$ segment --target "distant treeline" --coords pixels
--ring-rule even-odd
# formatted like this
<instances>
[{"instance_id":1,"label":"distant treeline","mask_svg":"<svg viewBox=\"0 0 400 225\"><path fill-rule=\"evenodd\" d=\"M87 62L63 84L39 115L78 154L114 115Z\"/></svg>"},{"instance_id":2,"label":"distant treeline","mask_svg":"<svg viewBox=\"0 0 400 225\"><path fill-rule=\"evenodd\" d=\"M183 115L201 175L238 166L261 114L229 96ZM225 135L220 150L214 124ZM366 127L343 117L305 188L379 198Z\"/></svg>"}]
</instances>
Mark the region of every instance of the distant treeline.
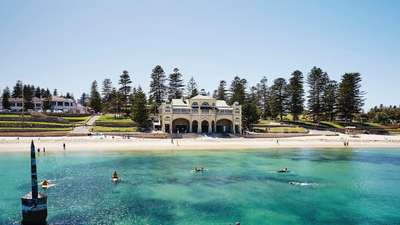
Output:
<instances>
[{"instance_id":1,"label":"distant treeline","mask_svg":"<svg viewBox=\"0 0 400 225\"><path fill-rule=\"evenodd\" d=\"M344 73L340 81L331 80L327 73L320 68L314 66L305 77L301 71L297 70L292 73L289 79L277 78L269 86L268 79L264 76L256 85L250 85L246 79L235 76L228 86L228 81L221 80L212 94L216 99L225 100L229 104L236 102L242 105L244 127L256 122L260 119L281 119L290 114L296 122L300 117L305 115L310 119L317 122L321 120L334 120L338 118L346 122L351 122L353 118L361 113L364 102L364 93L361 89L361 83L362 79L360 73ZM132 87L131 76L128 71L123 71L119 78L118 85L114 86L109 78L104 79L101 84L101 91L96 80L92 82L90 94L83 93L79 99L81 105L89 106L96 112L123 114L130 116L141 126L148 126L149 113L156 114L159 106L163 103L178 98L190 98L199 94L203 95L212 95L199 87L194 78L190 78L185 86L183 76L178 68L173 69L167 76L161 65L156 65L150 73L151 80L148 99L141 87ZM32 108L32 98L35 97L47 99L58 94L55 88L52 94L48 89L44 89L30 85L22 85L22 81L18 81L11 92L7 86L3 92L3 108L9 108L9 97L24 97L27 109ZM67 93L64 97L73 98L73 94ZM308 85L308 93L305 92L304 85ZM45 102L45 109L49 107Z\"/></svg>"},{"instance_id":2,"label":"distant treeline","mask_svg":"<svg viewBox=\"0 0 400 225\"><path fill-rule=\"evenodd\" d=\"M34 85L28 84L23 84L22 81L18 80L13 88L11 92L9 87L5 87L2 93L2 105L4 109L10 109L10 103L9 98L24 98L24 109L27 110L34 108L33 102L33 98L36 97L44 100L43 105L43 109L46 110L50 108L50 98L53 96L58 96L58 92L57 89L54 89L52 94L49 89L40 88L39 86L35 87ZM69 98L73 99L73 95L67 92L65 96L61 97Z\"/></svg>"},{"instance_id":3,"label":"distant treeline","mask_svg":"<svg viewBox=\"0 0 400 225\"><path fill-rule=\"evenodd\" d=\"M370 110L367 114L368 118L372 121L377 123L388 124L396 124L400 123L400 107L396 106L387 106L379 105L381 106L376 106Z\"/></svg>"},{"instance_id":4,"label":"distant treeline","mask_svg":"<svg viewBox=\"0 0 400 225\"><path fill-rule=\"evenodd\" d=\"M357 73L345 73L339 81L331 80L327 73L320 68L313 67L305 78L302 72L297 70L292 73L289 79L277 78L268 86L268 80L265 76L255 85L250 85L246 79L235 76L228 86L228 82L224 80L219 81L219 86L211 93L215 98L227 101L229 105L236 101L243 106L243 124L247 126L261 119L282 119L289 114L293 116L293 120L299 120L301 115L308 115L313 121L328 120L334 120L341 117L344 122L351 122L354 117L361 112L364 101L364 93L361 89L361 75ZM153 69L150 75L150 89L148 99L140 86L136 88L131 86L132 81L128 71L123 71L119 78L118 87L114 86L109 78L103 80L100 94L97 81L92 82L90 94L83 93L80 99L81 104L87 104L97 112L125 113L127 115L131 115L138 124L145 126L149 113L157 113L158 108L162 103L178 98L190 98L199 94L204 95L212 95L203 89L199 88L194 78L190 78L185 86L183 76L177 67L168 76L161 66L157 65ZM308 85L309 92L305 92L304 85Z\"/></svg>"}]
</instances>

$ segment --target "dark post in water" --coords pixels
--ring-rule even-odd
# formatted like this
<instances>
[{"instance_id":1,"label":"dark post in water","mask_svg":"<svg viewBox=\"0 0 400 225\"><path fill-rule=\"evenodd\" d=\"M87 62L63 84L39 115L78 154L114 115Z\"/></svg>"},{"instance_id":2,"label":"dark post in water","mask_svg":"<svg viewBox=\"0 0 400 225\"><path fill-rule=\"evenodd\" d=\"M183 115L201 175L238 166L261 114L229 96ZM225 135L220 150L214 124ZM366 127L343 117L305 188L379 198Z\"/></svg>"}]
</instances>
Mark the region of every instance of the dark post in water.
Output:
<instances>
[{"instance_id":1,"label":"dark post in water","mask_svg":"<svg viewBox=\"0 0 400 225\"><path fill-rule=\"evenodd\" d=\"M28 193L23 197L21 198L22 206L22 225L45 225L47 216L47 197L45 194L38 192L37 175L36 161L35 152L35 147L33 141L31 143L31 177L32 191Z\"/></svg>"}]
</instances>

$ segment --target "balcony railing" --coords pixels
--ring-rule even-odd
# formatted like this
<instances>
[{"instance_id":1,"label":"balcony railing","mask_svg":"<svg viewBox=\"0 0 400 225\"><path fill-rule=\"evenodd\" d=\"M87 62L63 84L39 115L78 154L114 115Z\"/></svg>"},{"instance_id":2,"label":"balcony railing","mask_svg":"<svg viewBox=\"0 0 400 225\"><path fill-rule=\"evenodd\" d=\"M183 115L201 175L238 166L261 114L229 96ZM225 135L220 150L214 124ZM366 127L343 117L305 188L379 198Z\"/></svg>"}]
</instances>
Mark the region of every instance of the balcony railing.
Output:
<instances>
[{"instance_id":1,"label":"balcony railing","mask_svg":"<svg viewBox=\"0 0 400 225\"><path fill-rule=\"evenodd\" d=\"M183 109L177 108L179 109L174 109L173 108L172 113L177 114L199 114L199 110L200 111L200 115L216 115L214 114L221 115L233 115L233 110L219 110L219 111L211 109L199 109L195 108L189 109ZM166 113L170 113L166 110L165 111Z\"/></svg>"}]
</instances>

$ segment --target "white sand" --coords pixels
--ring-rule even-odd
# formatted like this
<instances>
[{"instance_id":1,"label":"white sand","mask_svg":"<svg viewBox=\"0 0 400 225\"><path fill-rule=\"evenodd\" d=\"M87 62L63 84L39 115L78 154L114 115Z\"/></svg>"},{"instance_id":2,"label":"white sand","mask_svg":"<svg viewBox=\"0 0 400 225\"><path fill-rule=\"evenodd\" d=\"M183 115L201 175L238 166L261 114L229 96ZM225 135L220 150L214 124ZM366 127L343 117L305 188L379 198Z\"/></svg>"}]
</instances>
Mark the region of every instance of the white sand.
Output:
<instances>
[{"instance_id":1,"label":"white sand","mask_svg":"<svg viewBox=\"0 0 400 225\"><path fill-rule=\"evenodd\" d=\"M316 136L289 138L272 139L268 138L253 139L241 138L212 138L206 137L191 139L175 139L173 144L170 139L139 139L135 138L127 139L123 139L119 137L112 138L111 136L103 137L52 137L30 138L26 137L17 139L16 137L0 137L0 152L29 151L30 141L34 140L36 147L43 149L44 146L47 152L63 151L63 143L66 143L66 151L159 151L182 150L222 150L263 149L286 148L313 148L317 149L326 148L345 148L343 142L348 139L350 144L349 148L398 148L400 151L400 136L366 135L361 135L357 138L346 135L334 136L322 136Z\"/></svg>"}]
</instances>

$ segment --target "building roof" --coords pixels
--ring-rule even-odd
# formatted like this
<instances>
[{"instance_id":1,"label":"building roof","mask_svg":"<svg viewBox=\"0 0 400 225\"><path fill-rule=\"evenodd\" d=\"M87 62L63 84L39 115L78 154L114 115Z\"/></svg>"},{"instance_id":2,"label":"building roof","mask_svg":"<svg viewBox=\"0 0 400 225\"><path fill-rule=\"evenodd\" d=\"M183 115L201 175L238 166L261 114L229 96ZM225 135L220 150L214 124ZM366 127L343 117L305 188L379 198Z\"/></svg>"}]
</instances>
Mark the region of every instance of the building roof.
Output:
<instances>
[{"instance_id":1,"label":"building roof","mask_svg":"<svg viewBox=\"0 0 400 225\"><path fill-rule=\"evenodd\" d=\"M216 100L216 107L219 108L231 108L231 106L227 105L226 101L222 100Z\"/></svg>"},{"instance_id":2,"label":"building roof","mask_svg":"<svg viewBox=\"0 0 400 225\"><path fill-rule=\"evenodd\" d=\"M74 102L74 100L72 99L68 99L64 97L56 96L52 96L51 99L51 101L57 101L70 102Z\"/></svg>"},{"instance_id":3,"label":"building roof","mask_svg":"<svg viewBox=\"0 0 400 225\"><path fill-rule=\"evenodd\" d=\"M201 95L197 95L192 98L190 99L196 99L203 100L214 99L214 98L210 96Z\"/></svg>"},{"instance_id":4,"label":"building roof","mask_svg":"<svg viewBox=\"0 0 400 225\"><path fill-rule=\"evenodd\" d=\"M188 107L188 104L182 101L184 100L180 99L172 99L171 101L171 105L173 105L175 107Z\"/></svg>"}]
</instances>

